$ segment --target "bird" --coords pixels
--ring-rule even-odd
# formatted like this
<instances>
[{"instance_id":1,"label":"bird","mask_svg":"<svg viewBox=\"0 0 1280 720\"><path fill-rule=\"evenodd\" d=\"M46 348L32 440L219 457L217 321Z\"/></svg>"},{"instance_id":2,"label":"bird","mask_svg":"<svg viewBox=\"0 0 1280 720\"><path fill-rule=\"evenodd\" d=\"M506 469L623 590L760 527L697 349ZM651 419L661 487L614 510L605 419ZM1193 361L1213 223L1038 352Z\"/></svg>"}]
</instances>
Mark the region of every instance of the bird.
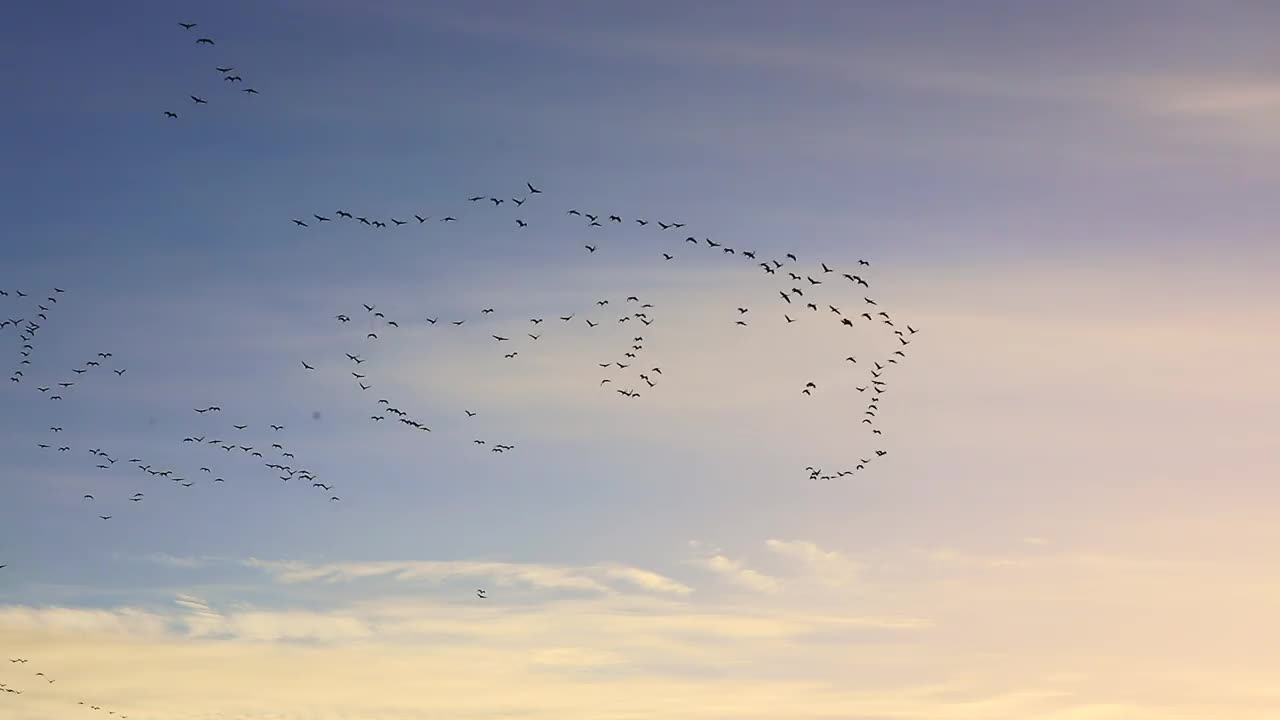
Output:
<instances>
[{"instance_id":1,"label":"bird","mask_svg":"<svg viewBox=\"0 0 1280 720\"><path fill-rule=\"evenodd\" d=\"M196 44L200 44L215 45L214 41L211 38L203 37L196 40Z\"/></svg>"},{"instance_id":2,"label":"bird","mask_svg":"<svg viewBox=\"0 0 1280 720\"><path fill-rule=\"evenodd\" d=\"M530 183L527 182L526 184L531 194L541 194L542 192L540 189L536 188Z\"/></svg>"},{"instance_id":3,"label":"bird","mask_svg":"<svg viewBox=\"0 0 1280 720\"><path fill-rule=\"evenodd\" d=\"M207 101L199 97L192 95L191 98L196 104L207 104Z\"/></svg>"},{"instance_id":4,"label":"bird","mask_svg":"<svg viewBox=\"0 0 1280 720\"><path fill-rule=\"evenodd\" d=\"M314 370L316 369L312 366L308 365L305 361L301 361L301 363L304 369L310 370Z\"/></svg>"},{"instance_id":5,"label":"bird","mask_svg":"<svg viewBox=\"0 0 1280 720\"><path fill-rule=\"evenodd\" d=\"M165 111L164 113L165 117L173 119L177 119L178 117L179 116L175 113L171 111Z\"/></svg>"},{"instance_id":6,"label":"bird","mask_svg":"<svg viewBox=\"0 0 1280 720\"><path fill-rule=\"evenodd\" d=\"M177 23L182 27L187 30L193 29L193 28L197 27L197 23L185 23L179 22L181 23Z\"/></svg>"}]
</instances>

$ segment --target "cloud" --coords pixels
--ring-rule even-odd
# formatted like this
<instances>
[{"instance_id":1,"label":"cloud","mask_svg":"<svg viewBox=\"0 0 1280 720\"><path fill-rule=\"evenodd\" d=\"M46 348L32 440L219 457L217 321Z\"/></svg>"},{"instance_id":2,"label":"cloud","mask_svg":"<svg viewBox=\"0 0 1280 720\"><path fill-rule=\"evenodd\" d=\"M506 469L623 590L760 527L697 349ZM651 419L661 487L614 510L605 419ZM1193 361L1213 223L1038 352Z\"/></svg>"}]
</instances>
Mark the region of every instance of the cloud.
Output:
<instances>
[{"instance_id":1,"label":"cloud","mask_svg":"<svg viewBox=\"0 0 1280 720\"><path fill-rule=\"evenodd\" d=\"M153 552L144 557L146 560L155 564L163 565L168 567L186 569L193 569L200 568L205 566L214 560L213 558L201 557L184 557L174 556L161 552Z\"/></svg>"},{"instance_id":2,"label":"cloud","mask_svg":"<svg viewBox=\"0 0 1280 720\"><path fill-rule=\"evenodd\" d=\"M539 590L573 590L607 594L620 591L608 581L618 581L630 587L658 593L682 595L692 592L692 588L652 571L618 564L607 564L577 567L540 564L479 561L384 561L311 564L296 562L267 561L251 558L244 561L244 565L266 571L279 582L291 584L314 582L348 582L359 579L388 578L401 582L420 582L439 583L461 578L482 579L497 587L522 586Z\"/></svg>"},{"instance_id":3,"label":"cloud","mask_svg":"<svg viewBox=\"0 0 1280 720\"><path fill-rule=\"evenodd\" d=\"M776 579L746 566L743 562L731 559L719 552L693 561L705 569L740 587L762 593L775 593L781 588L781 583Z\"/></svg>"},{"instance_id":4,"label":"cloud","mask_svg":"<svg viewBox=\"0 0 1280 720\"><path fill-rule=\"evenodd\" d=\"M87 699L130 715L196 720L210 717L333 720L366 716L414 720L424 713L463 717L500 716L517 706L532 720L566 716L647 720L676 716L701 720L858 717L921 720L1067 720L1120 717L1149 720L1211 707L1214 716L1261 720L1260 708L1274 705L1263 641L1245 672L1231 665L1246 660L1244 638L1274 639L1275 582L1255 575L1246 583L1219 563L1168 562L1021 546L1030 562L1014 571L983 569L1007 559L957 543L944 551L839 553L807 540L772 538L762 549L789 569L761 586L788 591L843 569L859 593L793 592L597 592L530 598L518 593L519 580L481 603L469 591L441 596L393 586L389 595L357 578L399 577L376 562L377 572L340 572L304 563L265 564L263 583L278 583L275 573L300 573L307 600L255 605L184 590L157 607L0 607L0 632L10 653L29 657L59 681L56 687L6 706L18 720L63 716L63 703ZM598 581L663 587L673 581L620 563L557 567ZM699 564L732 584L754 571L736 552L691 542ZM1233 613L1213 623L1185 623L1223 596L1232 597ZM360 600L336 602L328 590L341 581L363 592ZM22 689L17 669L0 666L1 681ZM1126 676L1122 670L1142 658L1144 677ZM1189 661L1171 647L1195 647L1198 655ZM423 676L433 680L429 693L420 690ZM435 569L411 578L437 578Z\"/></svg>"},{"instance_id":5,"label":"cloud","mask_svg":"<svg viewBox=\"0 0 1280 720\"><path fill-rule=\"evenodd\" d=\"M835 587L848 585L857 578L858 567L855 562L835 551L825 551L812 542L797 540L786 541L775 539L770 539L765 543L769 550L798 564L806 570L820 583Z\"/></svg>"}]
</instances>

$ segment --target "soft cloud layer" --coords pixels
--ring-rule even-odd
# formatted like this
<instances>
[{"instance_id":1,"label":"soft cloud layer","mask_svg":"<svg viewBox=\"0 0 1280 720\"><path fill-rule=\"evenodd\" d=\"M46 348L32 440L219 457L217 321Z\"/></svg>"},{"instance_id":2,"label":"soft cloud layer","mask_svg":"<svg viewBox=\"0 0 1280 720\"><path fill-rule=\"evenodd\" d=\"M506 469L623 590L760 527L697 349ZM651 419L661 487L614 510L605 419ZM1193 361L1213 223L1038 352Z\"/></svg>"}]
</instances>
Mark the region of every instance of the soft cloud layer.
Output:
<instances>
[{"instance_id":1,"label":"soft cloud layer","mask_svg":"<svg viewBox=\"0 0 1280 720\"><path fill-rule=\"evenodd\" d=\"M575 590L605 593L613 591L604 581L620 582L629 587L662 593L685 594L692 592L691 588L652 571L619 565L604 565L577 568L532 564L468 561L422 561L310 564L295 562L275 562L249 558L244 565L264 570L283 583L340 582L368 578L389 578L399 581L437 582L457 578L483 579L497 586L522 585L538 589Z\"/></svg>"},{"instance_id":2,"label":"soft cloud layer","mask_svg":"<svg viewBox=\"0 0 1280 720\"><path fill-rule=\"evenodd\" d=\"M1060 720L1168 717L1173 708L1230 707L1232 717L1261 720L1277 698L1265 678L1266 659L1236 670L1214 638L1246 630L1266 642L1262 624L1280 595L1276 583L1242 584L1230 568L1045 550L1011 539L1002 558L962 549L848 556L807 540L770 540L733 551L694 546L703 560L738 576L748 567L727 557L757 554L782 560L792 585L775 580L768 592L692 593L601 594L530 602L497 589L483 602L464 589L452 600L433 593L366 595L343 605L259 606L180 593L168 605L104 609L8 606L0 609L0 628L11 656L31 658L30 666L0 666L0 681L25 693L5 698L7 716L26 720L63 714L81 699L134 717L336 719L372 715L398 720L441 714L465 716L521 711L528 717L662 718L881 717L902 720ZM1224 594L1241 599L1234 617L1206 627L1186 627L1184 617L1206 599ZM1196 654L1171 653L1145 663L1142 678L1125 670L1138 643L1167 644L1170 631ZM824 592L811 589L841 568L857 586L833 584ZM255 569L298 572L304 564L263 565ZM1140 617L1130 603L1139 597L1151 602ZM57 679L57 685L40 685L35 671ZM324 573L296 581L314 589Z\"/></svg>"}]
</instances>

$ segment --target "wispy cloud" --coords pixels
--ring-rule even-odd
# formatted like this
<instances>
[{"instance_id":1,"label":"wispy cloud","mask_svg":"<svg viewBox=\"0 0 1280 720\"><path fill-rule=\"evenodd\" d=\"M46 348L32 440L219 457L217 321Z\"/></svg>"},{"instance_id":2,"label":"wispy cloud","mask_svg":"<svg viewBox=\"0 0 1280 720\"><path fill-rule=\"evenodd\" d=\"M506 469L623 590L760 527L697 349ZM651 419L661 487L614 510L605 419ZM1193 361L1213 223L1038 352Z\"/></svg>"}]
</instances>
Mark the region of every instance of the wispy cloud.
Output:
<instances>
[{"instance_id":1,"label":"wispy cloud","mask_svg":"<svg viewBox=\"0 0 1280 720\"><path fill-rule=\"evenodd\" d=\"M751 568L743 561L732 559L718 551L714 551L709 554L695 558L692 563L716 575L733 585L760 593L774 593L781 589L782 585L778 579Z\"/></svg>"},{"instance_id":2,"label":"wispy cloud","mask_svg":"<svg viewBox=\"0 0 1280 720\"><path fill-rule=\"evenodd\" d=\"M576 567L543 564L473 561L383 561L312 564L282 561L269 561L252 558L244 561L244 565L265 571L282 583L347 582L359 579L387 578L402 582L427 582L436 583L459 579L482 579L495 586L521 586L544 590L573 590L600 593L611 593L619 590L608 582L617 581L626 586L659 593L683 595L693 591L690 587L652 571L623 565L611 564Z\"/></svg>"},{"instance_id":3,"label":"wispy cloud","mask_svg":"<svg viewBox=\"0 0 1280 720\"><path fill-rule=\"evenodd\" d=\"M172 568L189 569L194 569L203 567L217 560L216 558L206 557L182 556L175 556L160 552L154 552L145 556L146 560L152 563Z\"/></svg>"},{"instance_id":4,"label":"wispy cloud","mask_svg":"<svg viewBox=\"0 0 1280 720\"><path fill-rule=\"evenodd\" d=\"M838 552L825 550L812 542L800 540L788 540L771 539L766 542L767 548L774 553L788 559L797 564L806 571L819 583L835 587L847 586L856 580L859 569L857 563Z\"/></svg>"}]
</instances>

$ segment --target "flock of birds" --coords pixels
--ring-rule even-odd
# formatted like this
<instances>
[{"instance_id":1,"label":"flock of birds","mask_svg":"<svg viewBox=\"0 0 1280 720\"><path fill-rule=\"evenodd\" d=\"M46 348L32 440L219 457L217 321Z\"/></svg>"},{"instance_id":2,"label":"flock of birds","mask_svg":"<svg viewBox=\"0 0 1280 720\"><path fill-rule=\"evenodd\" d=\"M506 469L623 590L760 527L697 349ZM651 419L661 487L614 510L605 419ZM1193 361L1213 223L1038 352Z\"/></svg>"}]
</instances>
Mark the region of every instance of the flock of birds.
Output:
<instances>
[{"instance_id":1,"label":"flock of birds","mask_svg":"<svg viewBox=\"0 0 1280 720\"><path fill-rule=\"evenodd\" d=\"M258 90L253 87L243 86L245 80L237 72L235 67L218 65L214 67L223 84L239 90L242 94L249 95L259 94ZM195 47L215 47L216 43L211 37L199 36L194 41ZM200 95L190 94L189 97L195 106L210 104L208 100ZM198 27L198 23L189 23L183 22L177 25L189 34ZM175 120L179 119L179 114L173 110L164 110L164 117Z\"/></svg>"},{"instance_id":2,"label":"flock of birds","mask_svg":"<svg viewBox=\"0 0 1280 720\"><path fill-rule=\"evenodd\" d=\"M892 336L895 348L879 358L863 363L867 368L866 382L855 388L868 398L859 421L874 437L884 434L877 421L888 386L886 371L906 358L906 351L918 329L908 324L900 324L873 298L862 292L854 308L841 308L830 297L830 284L841 284L862 291L870 291L870 261L860 258L855 269L841 271L824 262L804 268L795 252L784 253L781 258L761 258L756 251L733 246L707 237L699 238L679 232L687 226L682 222L630 217L611 212L589 212L570 207L563 216L579 220L589 228L628 225L660 232L675 231L675 240L688 250L748 261L777 293L780 321L788 325L800 321L805 314L827 317L835 329L846 333L868 327ZM621 358L599 363L599 368L623 370L638 368L635 375L622 381L628 386L618 387L617 378L605 377L599 386L611 386L621 397L640 398L644 386L655 388L662 369L637 363L645 335L637 335ZM311 213L316 223L346 223L375 229L425 225L433 220L432 215L416 212L403 214L412 221L393 216L383 219L340 209L327 214ZM507 206L518 210L543 191L527 181L521 191L510 197L481 194L464 198L468 206L481 205L492 211ZM826 480L844 477L866 469L874 460L888 454L882 447L850 465L825 471L821 466L808 465L804 470L811 479ZM647 328L656 321L648 311L654 306L630 295L625 300L639 305L616 319L618 323L636 322ZM367 303L364 310L382 325L370 328L366 340L377 340L401 325ZM737 306L732 317L734 326L749 327L756 316L749 307ZM469 214L457 210L439 217L434 221L454 223L465 221ZM820 389L811 379L798 389L800 394L810 397ZM499 344L513 341L518 331L491 335ZM663 248L658 252L664 261L676 260L676 248ZM588 328L598 327L605 318L579 316ZM583 246L591 256L601 249L600 241ZM543 336L530 331L522 349ZM573 312L557 317L564 322L574 321L580 314ZM305 219L291 219L299 228L313 228ZM610 299L596 301L598 311L608 310ZM514 219L518 228L528 228L529 222L520 216ZM506 359L518 358L519 348L503 352ZM842 361L857 366L857 355L846 355ZM336 316L340 322L352 321L350 313ZM455 326L463 326L465 318L448 321ZM303 369L316 370L316 366L303 360ZM429 317L425 322L434 326L441 318ZM536 328L544 318L529 318ZM361 381L360 388L367 391L372 386ZM353 372L358 381L365 379L361 373ZM359 364L358 354L347 357Z\"/></svg>"},{"instance_id":3,"label":"flock of birds","mask_svg":"<svg viewBox=\"0 0 1280 720\"><path fill-rule=\"evenodd\" d=\"M342 501L333 484L301 463L282 440L286 429L284 422L219 421L224 411L219 404L194 407L192 427L172 441L190 449L190 463L178 465L155 462L113 450L61 442L66 428L56 424L48 428L49 440L37 443L42 452L88 459L84 469L120 480L102 485L106 489L81 496L80 501L101 521L111 521L124 509L144 506L147 492L127 485L143 480L169 481L172 487L188 490L202 482L213 487L247 477L256 464L260 477L294 481L321 492L330 504ZM831 284L870 289L870 283L860 274L840 271L824 263L804 271L795 253L757 263L756 253L689 236L683 242L725 257L732 255L755 262L763 278L778 287L778 313L785 324L797 323L800 312L831 319L831 330L847 332L861 326L893 336L895 347L887 356L861 362L854 354L842 358L848 366L866 366L867 382L854 387L869 400L859 422L876 439L884 433L876 418L889 387L884 373L907 357L906 351L918 329L898 322L873 299L863 294L858 309L845 313L829 296L819 300ZM487 333L506 359L515 362L522 352L537 348L553 327L575 324L589 332L602 325L636 323L636 332L615 357L595 360L598 370L613 374L599 380L598 387L611 387L621 398L636 399L661 384L663 365L641 361L647 335L658 320L655 306L636 295L596 299L591 305L550 317L514 318L518 327ZM396 424L421 433L431 433L434 422L407 411L407 400L379 396L368 350L387 342L410 321L443 332L449 327L461 332L473 317L397 319L372 302L332 317L340 328L359 327L349 341L358 345L334 360L299 359L303 373L330 372L345 363L345 371L362 393L370 393L370 422ZM40 367L35 363L36 339L67 292L56 286L46 294L0 288L0 301L12 301L11 307L0 310L0 332L14 334L18 349L10 384L31 388L51 402L68 397L85 383L125 379L127 370L109 349L98 351L52 383L37 383L27 377ZM827 470L816 464L804 468L808 479L836 480L860 472L889 452L881 447L845 467ZM515 450L514 442L476 436L470 443L498 455ZM747 327L756 314L747 306L726 309L735 326ZM820 388L811 379L798 388L798 396L813 396ZM500 319L496 307L478 308L477 316L491 321ZM459 421L473 423L479 412L463 408ZM660 222L659 230L680 229L684 224ZM572 210L568 212L597 224L596 216ZM0 684L5 694L20 694L24 691ZM486 589L476 589L477 599L489 599ZM91 709L116 714L97 705L80 703ZM12 306L21 303L28 305L11 314ZM635 220L641 228L650 224L647 220ZM132 470L133 482L121 475ZM869 267L869 261L860 260L859 268ZM111 509L99 510L105 501Z\"/></svg>"},{"instance_id":4,"label":"flock of birds","mask_svg":"<svg viewBox=\"0 0 1280 720\"><path fill-rule=\"evenodd\" d=\"M103 712L110 716L118 715L123 720L127 720L129 716L103 707L99 705L83 701L77 701L78 705L94 711ZM52 685L58 681L54 678L50 677L40 670L29 674L30 680L34 682L43 682L47 685ZM22 695L26 691L11 687L6 683L0 682L0 692L12 695ZM30 659L26 658L17 657L9 659L9 663L15 665L24 670Z\"/></svg>"},{"instance_id":5,"label":"flock of birds","mask_svg":"<svg viewBox=\"0 0 1280 720\"><path fill-rule=\"evenodd\" d=\"M477 317L486 320L485 331L504 359L514 362L536 352L562 329L573 327L589 333L606 324L633 327L613 354L591 360L596 386L628 400L637 400L662 385L664 363L646 356L647 341L659 320L655 304L635 295L618 295L548 316L516 317L485 306L471 316L396 318L372 301L340 312L332 318L344 330L356 328L342 357L297 359L302 373L340 374L369 396L369 422L427 434L441 422L472 423L469 444L494 456L513 452L517 446L511 439L484 436L478 412L467 407L449 417L427 417L408 409L413 400L382 391L370 349L384 344L405 327L416 325L439 332L469 332L465 325ZM686 253L708 254L749 267L776 295L774 307L762 309L739 305L725 308L726 322L745 329L769 321L789 325L810 316L853 341L872 331L888 337L893 349L874 359L848 354L839 361L866 376L854 389L867 401L858 422L876 443L883 434L878 418L890 386L885 374L904 359L918 329L900 322L871 297L870 261L858 259L856 268L845 270L821 263L805 266L793 251L773 259L719 240L687 234L685 223L568 208L561 215L593 233L623 225L653 233L673 245L655 251L667 263ZM140 483L166 481L174 490L237 484L245 479L276 479L313 489L328 503L341 503L335 484L300 462L288 444L285 422L222 421L223 407L210 403L193 408L191 425L171 439L186 450L182 463L166 463L86 442L62 441L67 428L54 423L37 448L52 457L65 456L110 480L78 501L103 523L145 504L150 489ZM51 368L48 382L36 382L38 339L67 293L56 286L46 293L0 288L0 338L10 334L17 342L9 385L32 389L49 402L64 401L88 383L126 382L127 369L110 350L98 350L64 374ZM433 216L419 211L381 218L342 209L291 218L300 229L342 224L372 229L422 227L464 222L478 206L490 212L510 210L517 230L530 227L524 206L545 193L530 181L513 194L466 196L452 213ZM833 469L812 463L803 470L809 479L828 480L854 475L889 453L881 446ZM218 66L222 84L253 95L233 66ZM197 23L179 23L197 47L216 46L214 39L199 35ZM814 380L806 380L796 388L796 396L811 397L822 390ZM605 244L593 239L582 246L594 258ZM842 289L856 292L851 307L834 295ZM15 696L25 692L0 682L0 691ZM57 681L39 671L30 676L51 685ZM78 703L92 710L118 714L95 704ZM12 665L25 668L27 658L9 658ZM192 94L195 105L209 104L203 96ZM487 600L487 590L479 588L475 597ZM177 120L179 114L169 109L164 116Z\"/></svg>"}]
</instances>

